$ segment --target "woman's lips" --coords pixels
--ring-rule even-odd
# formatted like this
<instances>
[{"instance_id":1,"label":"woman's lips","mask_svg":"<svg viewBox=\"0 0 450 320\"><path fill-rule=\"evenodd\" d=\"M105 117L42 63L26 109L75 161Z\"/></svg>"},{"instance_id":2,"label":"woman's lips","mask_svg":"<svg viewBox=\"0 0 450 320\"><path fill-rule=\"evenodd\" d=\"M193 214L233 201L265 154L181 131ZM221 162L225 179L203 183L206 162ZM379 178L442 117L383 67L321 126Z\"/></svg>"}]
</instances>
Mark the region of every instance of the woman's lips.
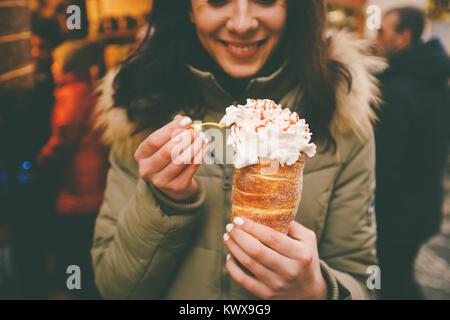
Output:
<instances>
[{"instance_id":1,"label":"woman's lips","mask_svg":"<svg viewBox=\"0 0 450 320\"><path fill-rule=\"evenodd\" d=\"M232 56L238 59L247 59L252 57L258 53L261 47L267 40L256 41L250 42L229 42L221 40L218 40Z\"/></svg>"}]
</instances>

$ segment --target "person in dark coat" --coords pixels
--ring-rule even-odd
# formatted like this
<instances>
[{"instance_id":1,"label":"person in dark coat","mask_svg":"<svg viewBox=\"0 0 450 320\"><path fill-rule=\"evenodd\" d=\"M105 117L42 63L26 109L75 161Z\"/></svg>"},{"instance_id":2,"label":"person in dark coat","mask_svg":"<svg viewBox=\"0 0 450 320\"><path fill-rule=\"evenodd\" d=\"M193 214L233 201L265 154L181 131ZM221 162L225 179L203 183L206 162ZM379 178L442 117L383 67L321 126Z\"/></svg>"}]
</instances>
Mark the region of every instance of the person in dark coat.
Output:
<instances>
[{"instance_id":1,"label":"person in dark coat","mask_svg":"<svg viewBox=\"0 0 450 320\"><path fill-rule=\"evenodd\" d=\"M439 232L442 216L443 186L442 181L447 149L449 114L449 93L450 59L438 39L423 43L421 39L425 23L425 16L419 9L404 7L389 11L384 17L374 46L380 55L387 57L390 66L380 77L381 87L384 103L379 113L379 123L376 130L377 164L376 176L377 180L376 203L378 234L378 254L381 270L381 297L385 299L421 299L421 294L414 282L414 261L420 247L429 237Z\"/></svg>"}]
</instances>

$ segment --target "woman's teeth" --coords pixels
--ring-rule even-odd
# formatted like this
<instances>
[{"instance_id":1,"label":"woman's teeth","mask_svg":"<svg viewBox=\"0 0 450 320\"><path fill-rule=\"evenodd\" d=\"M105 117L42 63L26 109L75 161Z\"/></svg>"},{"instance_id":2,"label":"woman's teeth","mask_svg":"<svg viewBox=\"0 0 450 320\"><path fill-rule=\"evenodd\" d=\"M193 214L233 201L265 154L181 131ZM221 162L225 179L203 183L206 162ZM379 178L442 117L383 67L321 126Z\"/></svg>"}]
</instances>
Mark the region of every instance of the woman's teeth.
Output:
<instances>
[{"instance_id":1,"label":"woman's teeth","mask_svg":"<svg viewBox=\"0 0 450 320\"><path fill-rule=\"evenodd\" d=\"M230 44L228 44L228 47L234 51L238 53L242 53L250 51L255 49L259 46L256 44L249 46L237 46Z\"/></svg>"}]
</instances>

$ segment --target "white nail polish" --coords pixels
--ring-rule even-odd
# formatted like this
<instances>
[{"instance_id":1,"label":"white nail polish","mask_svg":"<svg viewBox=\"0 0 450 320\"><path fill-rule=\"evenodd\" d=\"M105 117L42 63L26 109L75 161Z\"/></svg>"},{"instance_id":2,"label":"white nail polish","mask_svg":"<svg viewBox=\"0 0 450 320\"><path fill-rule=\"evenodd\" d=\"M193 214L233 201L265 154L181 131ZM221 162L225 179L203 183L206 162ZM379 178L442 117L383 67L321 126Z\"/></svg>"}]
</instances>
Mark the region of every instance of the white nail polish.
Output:
<instances>
[{"instance_id":1,"label":"white nail polish","mask_svg":"<svg viewBox=\"0 0 450 320\"><path fill-rule=\"evenodd\" d=\"M205 144L209 144L210 142L205 133L202 132L202 138Z\"/></svg>"},{"instance_id":2,"label":"white nail polish","mask_svg":"<svg viewBox=\"0 0 450 320\"><path fill-rule=\"evenodd\" d=\"M192 120L190 118L186 117L187 118L183 118L180 123L180 126L185 127L192 123Z\"/></svg>"},{"instance_id":3,"label":"white nail polish","mask_svg":"<svg viewBox=\"0 0 450 320\"><path fill-rule=\"evenodd\" d=\"M234 224L235 224L239 226L242 226L244 224L244 220L242 218L238 217L237 217L233 220Z\"/></svg>"},{"instance_id":4,"label":"white nail polish","mask_svg":"<svg viewBox=\"0 0 450 320\"><path fill-rule=\"evenodd\" d=\"M172 141L177 142L178 142L182 141L185 135L185 131L183 132L182 132L173 138Z\"/></svg>"},{"instance_id":5,"label":"white nail polish","mask_svg":"<svg viewBox=\"0 0 450 320\"><path fill-rule=\"evenodd\" d=\"M232 224L228 224L226 227L226 229L228 233L231 232L232 228L233 230L234 225Z\"/></svg>"},{"instance_id":6,"label":"white nail polish","mask_svg":"<svg viewBox=\"0 0 450 320\"><path fill-rule=\"evenodd\" d=\"M181 141L181 135L179 135L175 136L172 140L173 142L177 142Z\"/></svg>"},{"instance_id":7,"label":"white nail polish","mask_svg":"<svg viewBox=\"0 0 450 320\"><path fill-rule=\"evenodd\" d=\"M229 240L230 238L230 237L226 232L223 236L223 238L225 242Z\"/></svg>"},{"instance_id":8,"label":"white nail polish","mask_svg":"<svg viewBox=\"0 0 450 320\"><path fill-rule=\"evenodd\" d=\"M231 258L231 254L227 254L226 259L227 260L229 260Z\"/></svg>"}]
</instances>

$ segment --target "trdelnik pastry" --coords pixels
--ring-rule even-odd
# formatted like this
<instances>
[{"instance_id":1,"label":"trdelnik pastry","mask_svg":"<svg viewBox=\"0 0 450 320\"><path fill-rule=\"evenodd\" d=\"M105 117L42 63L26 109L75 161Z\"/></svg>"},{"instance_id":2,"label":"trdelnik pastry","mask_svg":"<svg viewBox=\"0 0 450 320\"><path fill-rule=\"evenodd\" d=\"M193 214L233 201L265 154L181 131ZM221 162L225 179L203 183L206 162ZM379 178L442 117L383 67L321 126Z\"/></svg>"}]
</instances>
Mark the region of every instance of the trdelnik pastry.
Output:
<instances>
[{"instance_id":1,"label":"trdelnik pastry","mask_svg":"<svg viewBox=\"0 0 450 320\"><path fill-rule=\"evenodd\" d=\"M229 106L226 110L226 114L219 124L225 126L232 126L227 142L234 150L234 161L235 171L232 196L232 217L245 217L287 234L289 224L294 220L301 198L303 183L303 172L306 156L313 157L316 153L316 146L311 141L311 133L305 120L300 118L298 114L282 107L271 100L263 99L248 99L246 105Z\"/></svg>"}]
</instances>

